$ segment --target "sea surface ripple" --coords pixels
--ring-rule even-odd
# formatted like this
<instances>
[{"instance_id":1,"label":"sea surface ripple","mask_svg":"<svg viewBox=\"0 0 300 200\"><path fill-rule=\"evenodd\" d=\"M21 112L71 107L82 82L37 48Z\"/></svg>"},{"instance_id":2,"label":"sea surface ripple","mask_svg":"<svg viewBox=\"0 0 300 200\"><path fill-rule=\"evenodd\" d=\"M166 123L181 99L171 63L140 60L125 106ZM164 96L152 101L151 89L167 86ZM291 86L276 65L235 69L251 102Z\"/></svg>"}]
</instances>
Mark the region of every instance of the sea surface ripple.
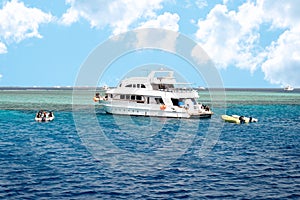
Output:
<instances>
[{"instance_id":1,"label":"sea surface ripple","mask_svg":"<svg viewBox=\"0 0 300 200\"><path fill-rule=\"evenodd\" d=\"M17 105L15 110L12 102L7 101L7 95L3 101L11 107L5 109L2 103L0 114L0 199L300 199L300 105L294 102L299 96L284 97L292 101L284 105L281 100L266 103L260 102L258 98L248 103L241 99L241 104L231 96L228 103L227 114L242 114L260 119L257 123L239 125L222 122L219 115L207 120L194 120L186 122L181 120L157 118L145 118L125 116L117 117L98 111L96 117L106 136L112 143L122 151L137 154L144 154L146 159L156 149L172 140L174 133L187 134L189 125L198 124L197 132L194 133L192 141L185 151L170 163L162 167L153 165L151 169L147 168L140 170L132 171L132 169L116 168L105 161L114 159L113 151L103 152L104 159L95 157L78 134L71 109L64 107L64 102L58 104L59 109L55 109L54 103L47 104L54 107L56 119L48 123L37 123L33 119L39 105L35 102L30 105L30 99L26 99L26 109L21 109L19 101L15 101ZM205 157L200 157L199 152L205 138L208 127L212 123L223 123L223 128L216 144ZM243 99L248 96L253 98L252 92L246 93L242 92ZM62 99L69 99L65 94L51 97ZM182 129L179 127L184 123L188 125ZM171 157L177 152L169 151ZM143 128L134 130L134 125ZM273 100L278 97L273 94Z\"/></svg>"}]
</instances>

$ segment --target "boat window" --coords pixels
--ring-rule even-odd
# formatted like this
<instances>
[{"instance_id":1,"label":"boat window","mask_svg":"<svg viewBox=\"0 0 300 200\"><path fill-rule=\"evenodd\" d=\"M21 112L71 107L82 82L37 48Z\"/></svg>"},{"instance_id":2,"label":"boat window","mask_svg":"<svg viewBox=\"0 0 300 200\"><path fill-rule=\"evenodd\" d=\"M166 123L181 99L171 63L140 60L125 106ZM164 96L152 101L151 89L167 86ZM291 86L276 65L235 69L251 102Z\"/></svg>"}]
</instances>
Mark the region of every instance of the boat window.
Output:
<instances>
[{"instance_id":1,"label":"boat window","mask_svg":"<svg viewBox=\"0 0 300 200\"><path fill-rule=\"evenodd\" d=\"M136 88L136 84L133 84L133 88Z\"/></svg>"},{"instance_id":2,"label":"boat window","mask_svg":"<svg viewBox=\"0 0 300 200\"><path fill-rule=\"evenodd\" d=\"M143 103L144 105L145 101L145 98L143 96L137 95L136 98L137 103Z\"/></svg>"},{"instance_id":3,"label":"boat window","mask_svg":"<svg viewBox=\"0 0 300 200\"><path fill-rule=\"evenodd\" d=\"M157 84L152 84L153 91L154 90L158 90L159 89Z\"/></svg>"},{"instance_id":4,"label":"boat window","mask_svg":"<svg viewBox=\"0 0 300 200\"><path fill-rule=\"evenodd\" d=\"M141 88L145 88L147 87L143 84L141 84Z\"/></svg>"},{"instance_id":5,"label":"boat window","mask_svg":"<svg viewBox=\"0 0 300 200\"><path fill-rule=\"evenodd\" d=\"M159 84L159 89L166 89L165 85L163 84Z\"/></svg>"},{"instance_id":6,"label":"boat window","mask_svg":"<svg viewBox=\"0 0 300 200\"><path fill-rule=\"evenodd\" d=\"M126 85L125 87L132 87L132 84L128 84L130 85Z\"/></svg>"},{"instance_id":7,"label":"boat window","mask_svg":"<svg viewBox=\"0 0 300 200\"><path fill-rule=\"evenodd\" d=\"M179 99L175 99L171 98L171 100L174 106L179 106Z\"/></svg>"},{"instance_id":8,"label":"boat window","mask_svg":"<svg viewBox=\"0 0 300 200\"><path fill-rule=\"evenodd\" d=\"M140 95L136 96L136 100L142 100L142 96L138 96Z\"/></svg>"},{"instance_id":9,"label":"boat window","mask_svg":"<svg viewBox=\"0 0 300 200\"><path fill-rule=\"evenodd\" d=\"M120 99L125 99L125 95L120 95Z\"/></svg>"},{"instance_id":10,"label":"boat window","mask_svg":"<svg viewBox=\"0 0 300 200\"><path fill-rule=\"evenodd\" d=\"M133 94L131 97L131 100L135 100L135 96Z\"/></svg>"},{"instance_id":11,"label":"boat window","mask_svg":"<svg viewBox=\"0 0 300 200\"><path fill-rule=\"evenodd\" d=\"M126 95L126 99L130 99L130 95Z\"/></svg>"},{"instance_id":12,"label":"boat window","mask_svg":"<svg viewBox=\"0 0 300 200\"><path fill-rule=\"evenodd\" d=\"M163 98L155 98L156 103L159 104L164 104L163 100L161 99Z\"/></svg>"},{"instance_id":13,"label":"boat window","mask_svg":"<svg viewBox=\"0 0 300 200\"><path fill-rule=\"evenodd\" d=\"M192 101L194 105L198 105L197 104L196 100L192 98L191 101Z\"/></svg>"},{"instance_id":14,"label":"boat window","mask_svg":"<svg viewBox=\"0 0 300 200\"><path fill-rule=\"evenodd\" d=\"M122 83L120 83L119 86L120 88L122 85Z\"/></svg>"},{"instance_id":15,"label":"boat window","mask_svg":"<svg viewBox=\"0 0 300 200\"><path fill-rule=\"evenodd\" d=\"M140 88L140 84L137 84L137 88Z\"/></svg>"}]
</instances>

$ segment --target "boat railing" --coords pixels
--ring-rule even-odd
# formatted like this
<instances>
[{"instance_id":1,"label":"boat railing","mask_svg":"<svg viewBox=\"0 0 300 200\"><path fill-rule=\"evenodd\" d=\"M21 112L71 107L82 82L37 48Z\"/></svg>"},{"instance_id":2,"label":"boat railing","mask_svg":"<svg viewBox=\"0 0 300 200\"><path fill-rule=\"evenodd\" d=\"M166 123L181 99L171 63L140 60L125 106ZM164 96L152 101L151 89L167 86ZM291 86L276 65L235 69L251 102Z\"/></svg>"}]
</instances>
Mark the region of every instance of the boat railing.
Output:
<instances>
[{"instance_id":1,"label":"boat railing","mask_svg":"<svg viewBox=\"0 0 300 200\"><path fill-rule=\"evenodd\" d=\"M160 91L171 92L186 93L190 93L196 91L194 89L190 88L167 88L165 89L157 89Z\"/></svg>"}]
</instances>

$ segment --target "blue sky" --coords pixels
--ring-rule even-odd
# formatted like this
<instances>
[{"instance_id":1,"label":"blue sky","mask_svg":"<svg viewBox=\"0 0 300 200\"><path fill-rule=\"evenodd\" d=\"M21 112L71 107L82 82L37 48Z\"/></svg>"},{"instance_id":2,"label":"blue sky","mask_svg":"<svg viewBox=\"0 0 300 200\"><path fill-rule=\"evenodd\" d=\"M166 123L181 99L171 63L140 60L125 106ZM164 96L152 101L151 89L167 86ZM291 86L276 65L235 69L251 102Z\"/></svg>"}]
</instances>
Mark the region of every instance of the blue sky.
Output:
<instances>
[{"instance_id":1,"label":"blue sky","mask_svg":"<svg viewBox=\"0 0 300 200\"><path fill-rule=\"evenodd\" d=\"M286 85L300 87L300 14L298 10L300 4L298 0L203 0L78 0L3 0L0 5L0 86L73 86L81 66L90 54L97 46L113 36L135 29L149 27L167 29L181 33L195 41L201 46L214 62L220 73L225 87L282 87ZM98 83L114 86L124 74L118 73L124 65L130 65L130 59L136 59L128 54L128 58L123 59L122 65L117 63L113 69L109 71L109 82L106 78ZM185 79L191 79L195 85L206 85L202 80L198 80L187 73ZM139 65L150 62L146 55L139 57ZM168 61L160 63L158 59L154 59L153 63L175 65L179 63ZM175 68L180 66L170 66Z\"/></svg>"}]
</instances>

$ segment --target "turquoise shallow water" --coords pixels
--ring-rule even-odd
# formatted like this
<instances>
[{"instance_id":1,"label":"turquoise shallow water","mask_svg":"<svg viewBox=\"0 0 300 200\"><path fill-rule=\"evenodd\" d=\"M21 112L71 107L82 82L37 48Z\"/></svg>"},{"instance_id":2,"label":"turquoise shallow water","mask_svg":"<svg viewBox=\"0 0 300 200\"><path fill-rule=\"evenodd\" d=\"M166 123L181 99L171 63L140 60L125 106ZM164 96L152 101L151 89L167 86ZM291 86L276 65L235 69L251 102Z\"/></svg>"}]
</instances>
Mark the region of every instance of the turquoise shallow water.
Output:
<instances>
[{"instance_id":1,"label":"turquoise shallow water","mask_svg":"<svg viewBox=\"0 0 300 200\"><path fill-rule=\"evenodd\" d=\"M60 91L0 91L0 199L172 199L203 199L207 198L226 199L249 199L300 198L300 92L287 93L275 91L266 92L256 91L230 91L226 92L227 106L227 114L242 114L259 118L259 123L239 125L222 122L218 114L207 120L185 120L106 115L97 107L95 117L98 127L94 126L87 110L82 109L77 113L72 112L72 91L58 90ZM36 111L42 108L55 111L55 121L47 123L38 123L33 120ZM210 103L209 93L201 92L201 100ZM82 103L89 110L86 99L93 99L83 92ZM203 146L210 147L204 155ZM219 107L214 107L215 112L221 111ZM90 105L94 108L92 100Z\"/></svg>"}]
</instances>

